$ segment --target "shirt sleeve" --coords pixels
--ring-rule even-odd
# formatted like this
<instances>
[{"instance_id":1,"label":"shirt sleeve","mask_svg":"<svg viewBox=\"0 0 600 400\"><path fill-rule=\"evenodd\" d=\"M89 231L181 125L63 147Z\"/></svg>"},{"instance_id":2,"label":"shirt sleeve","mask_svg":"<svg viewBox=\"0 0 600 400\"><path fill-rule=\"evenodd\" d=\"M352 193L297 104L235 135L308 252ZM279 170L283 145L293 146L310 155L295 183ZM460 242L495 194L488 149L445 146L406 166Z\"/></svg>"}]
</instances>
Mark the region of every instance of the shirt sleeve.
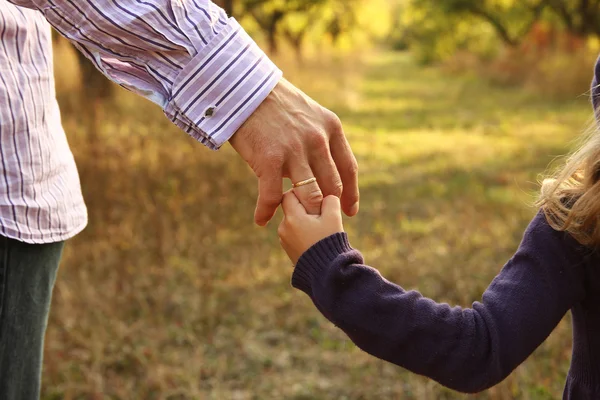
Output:
<instances>
[{"instance_id":1,"label":"shirt sleeve","mask_svg":"<svg viewBox=\"0 0 600 400\"><path fill-rule=\"evenodd\" d=\"M297 265L292 280L293 285L307 293L324 316L344 331L356 345L368 353L435 380L452 389L463 392L474 393L490 388L503 380L545 340L569 309L585 296L583 269L586 252L567 234L554 231L546 222L541 212L530 225L517 252L507 263L485 292L481 302L475 302L471 308L451 307L424 297L416 291L407 291L383 278L378 271L365 265L359 252L351 248L344 234L337 234L318 243L302 256Z\"/></svg>"},{"instance_id":2,"label":"shirt sleeve","mask_svg":"<svg viewBox=\"0 0 600 400\"><path fill-rule=\"evenodd\" d=\"M56 30L68 39L93 62L100 71L114 82L160 105L169 119L186 132L210 148L216 149L226 142L255 110L280 80L282 73L247 34L234 18L229 18L221 8L206 0L10 0L17 5L39 10Z\"/></svg>"}]
</instances>

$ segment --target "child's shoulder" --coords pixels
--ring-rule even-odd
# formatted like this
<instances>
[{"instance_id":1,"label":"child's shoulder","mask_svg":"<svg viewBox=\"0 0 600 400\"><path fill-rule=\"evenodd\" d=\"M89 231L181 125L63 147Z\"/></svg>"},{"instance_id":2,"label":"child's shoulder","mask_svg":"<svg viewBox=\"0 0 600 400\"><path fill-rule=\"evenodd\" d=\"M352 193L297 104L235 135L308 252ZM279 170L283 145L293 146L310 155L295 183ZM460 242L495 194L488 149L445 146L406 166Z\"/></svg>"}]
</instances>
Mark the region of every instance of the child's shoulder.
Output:
<instances>
[{"instance_id":1,"label":"child's shoulder","mask_svg":"<svg viewBox=\"0 0 600 400\"><path fill-rule=\"evenodd\" d=\"M581 244L568 232L558 230L552 227L544 210L540 209L531 221L524 234L522 245L532 246L538 251L542 252L561 253L568 254L587 259L591 257L600 257L600 252L595 248Z\"/></svg>"}]
</instances>

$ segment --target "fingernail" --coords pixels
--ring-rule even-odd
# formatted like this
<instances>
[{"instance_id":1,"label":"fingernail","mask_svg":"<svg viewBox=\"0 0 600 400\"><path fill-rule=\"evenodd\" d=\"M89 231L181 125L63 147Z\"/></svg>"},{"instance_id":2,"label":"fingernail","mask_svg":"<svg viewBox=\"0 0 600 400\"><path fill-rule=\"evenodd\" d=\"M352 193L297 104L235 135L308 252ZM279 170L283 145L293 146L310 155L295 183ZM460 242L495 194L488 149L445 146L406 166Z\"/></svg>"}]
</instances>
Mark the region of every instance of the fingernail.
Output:
<instances>
[{"instance_id":1,"label":"fingernail","mask_svg":"<svg viewBox=\"0 0 600 400\"><path fill-rule=\"evenodd\" d=\"M358 213L359 209L359 202L356 202L350 209L350 214L352 215L356 215Z\"/></svg>"}]
</instances>

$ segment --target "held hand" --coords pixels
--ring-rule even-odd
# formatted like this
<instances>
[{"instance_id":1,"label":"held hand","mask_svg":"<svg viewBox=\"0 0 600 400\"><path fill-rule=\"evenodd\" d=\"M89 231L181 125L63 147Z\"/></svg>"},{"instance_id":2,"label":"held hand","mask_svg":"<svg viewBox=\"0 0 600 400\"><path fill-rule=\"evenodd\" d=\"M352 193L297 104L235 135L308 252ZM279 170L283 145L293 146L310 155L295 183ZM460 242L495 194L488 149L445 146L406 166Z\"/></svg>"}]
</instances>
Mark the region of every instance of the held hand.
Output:
<instances>
[{"instance_id":1,"label":"held hand","mask_svg":"<svg viewBox=\"0 0 600 400\"><path fill-rule=\"evenodd\" d=\"M295 265L302 254L308 250L311 246L324 239L336 233L344 231L341 213L340 200L335 196L329 196L324 199L321 209L321 215L309 215L294 193L290 191L285 194L283 200L283 204L284 218L279 227L278 232L281 244L290 259Z\"/></svg>"},{"instance_id":2,"label":"held hand","mask_svg":"<svg viewBox=\"0 0 600 400\"><path fill-rule=\"evenodd\" d=\"M295 192L304 208L311 214L319 215L323 197L331 195L341 197L342 208L348 216L353 216L358 212L359 202L357 163L343 132L341 124L336 115L319 105L287 81L282 80L254 113L234 135L230 140L231 145L251 167L259 179L259 196L255 213L255 222L262 226L266 225L273 216L282 199L282 178L290 178L294 184L315 177L317 182L296 188Z\"/></svg>"}]
</instances>

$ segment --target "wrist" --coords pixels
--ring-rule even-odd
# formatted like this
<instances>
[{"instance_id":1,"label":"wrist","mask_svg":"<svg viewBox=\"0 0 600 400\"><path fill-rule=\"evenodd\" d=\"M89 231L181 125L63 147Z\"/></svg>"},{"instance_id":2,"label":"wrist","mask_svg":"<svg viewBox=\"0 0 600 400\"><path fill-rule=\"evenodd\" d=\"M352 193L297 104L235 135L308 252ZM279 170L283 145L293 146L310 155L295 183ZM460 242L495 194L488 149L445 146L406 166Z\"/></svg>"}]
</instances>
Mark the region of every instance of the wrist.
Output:
<instances>
[{"instance_id":1,"label":"wrist","mask_svg":"<svg viewBox=\"0 0 600 400\"><path fill-rule=\"evenodd\" d=\"M305 292L310 295L312 282L321 278L324 271L341 255L355 250L351 247L346 232L338 232L321 240L313 245L305 252L299 258L292 277L292 286Z\"/></svg>"},{"instance_id":2,"label":"wrist","mask_svg":"<svg viewBox=\"0 0 600 400\"><path fill-rule=\"evenodd\" d=\"M244 122L250 117L269 94L281 78L282 72L266 55L234 18L229 18L227 23L209 43L201 48L198 52L179 73L172 88L172 97L166 111L178 121L187 121L195 131L201 132L204 140L209 141L212 148L218 148L228 141Z\"/></svg>"},{"instance_id":3,"label":"wrist","mask_svg":"<svg viewBox=\"0 0 600 400\"><path fill-rule=\"evenodd\" d=\"M273 88L260 103L256 108L231 136L228 141L232 146L236 147L236 143L248 132L252 132L259 128L260 121L269 117L275 109L280 108L276 106L278 102L277 100L280 96L286 81L282 76Z\"/></svg>"}]
</instances>

